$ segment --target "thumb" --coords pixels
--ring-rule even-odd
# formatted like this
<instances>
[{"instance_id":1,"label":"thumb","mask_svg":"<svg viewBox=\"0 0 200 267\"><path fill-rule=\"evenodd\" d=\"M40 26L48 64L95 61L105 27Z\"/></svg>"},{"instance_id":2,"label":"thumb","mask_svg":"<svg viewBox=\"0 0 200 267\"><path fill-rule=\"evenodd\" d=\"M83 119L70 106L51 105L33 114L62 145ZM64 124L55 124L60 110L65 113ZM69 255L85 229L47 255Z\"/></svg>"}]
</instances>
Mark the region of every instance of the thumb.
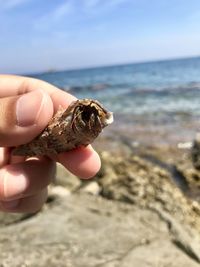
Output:
<instances>
[{"instance_id":1,"label":"thumb","mask_svg":"<svg viewBox=\"0 0 200 267\"><path fill-rule=\"evenodd\" d=\"M45 127L53 114L53 104L51 99L49 95L45 92L41 90L37 90L18 96L7 97L5 98L0 98L0 146L15 146L26 143L30 141L40 133Z\"/></svg>"}]
</instances>

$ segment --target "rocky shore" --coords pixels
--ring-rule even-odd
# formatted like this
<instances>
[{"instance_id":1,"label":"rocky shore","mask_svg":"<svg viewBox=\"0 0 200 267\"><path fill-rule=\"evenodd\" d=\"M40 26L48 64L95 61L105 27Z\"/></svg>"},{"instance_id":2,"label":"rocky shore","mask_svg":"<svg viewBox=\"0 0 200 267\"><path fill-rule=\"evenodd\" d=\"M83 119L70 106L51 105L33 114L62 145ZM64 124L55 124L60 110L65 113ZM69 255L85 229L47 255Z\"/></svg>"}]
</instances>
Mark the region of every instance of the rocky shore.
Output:
<instances>
[{"instance_id":1,"label":"rocky shore","mask_svg":"<svg viewBox=\"0 0 200 267\"><path fill-rule=\"evenodd\" d=\"M174 145L161 145L149 144L142 145L131 138L112 138L109 134L105 137L101 137L95 145L102 158L102 169L92 181L82 181L65 170L62 166L58 165L57 178L54 183L49 189L49 198L43 209L35 215L6 214L0 213L0 267L40 266L100 267L128 267L136 266L145 267L150 266L191 267L200 266L200 171L194 168L191 159L191 146L185 143Z\"/></svg>"}]
</instances>

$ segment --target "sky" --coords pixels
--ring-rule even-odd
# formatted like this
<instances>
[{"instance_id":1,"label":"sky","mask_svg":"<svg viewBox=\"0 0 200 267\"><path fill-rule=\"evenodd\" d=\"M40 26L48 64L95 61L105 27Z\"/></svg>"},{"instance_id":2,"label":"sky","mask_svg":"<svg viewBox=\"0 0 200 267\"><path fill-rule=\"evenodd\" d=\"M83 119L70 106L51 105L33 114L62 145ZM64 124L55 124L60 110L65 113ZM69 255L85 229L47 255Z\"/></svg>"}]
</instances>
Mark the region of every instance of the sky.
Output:
<instances>
[{"instance_id":1,"label":"sky","mask_svg":"<svg viewBox=\"0 0 200 267\"><path fill-rule=\"evenodd\" d=\"M163 59L195 56L200 56L200 0L154 0L0 0L0 73L29 73L52 70L60 70L119 64Z\"/></svg>"}]
</instances>

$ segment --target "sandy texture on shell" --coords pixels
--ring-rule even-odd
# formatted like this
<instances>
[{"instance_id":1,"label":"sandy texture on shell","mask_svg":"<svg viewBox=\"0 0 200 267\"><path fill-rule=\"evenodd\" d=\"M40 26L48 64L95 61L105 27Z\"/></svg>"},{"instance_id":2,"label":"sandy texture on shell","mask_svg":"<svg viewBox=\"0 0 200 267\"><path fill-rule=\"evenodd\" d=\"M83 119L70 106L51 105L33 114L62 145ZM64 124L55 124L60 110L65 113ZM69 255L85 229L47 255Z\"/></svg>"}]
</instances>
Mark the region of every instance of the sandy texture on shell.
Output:
<instances>
[{"instance_id":1,"label":"sandy texture on shell","mask_svg":"<svg viewBox=\"0 0 200 267\"><path fill-rule=\"evenodd\" d=\"M104 127L113 122L113 118L112 113L107 111L100 103L95 100L89 99L84 99L82 100L78 100L72 103L66 110L60 109L51 120L47 126L42 133L29 143L20 146L14 149L13 152L14 155L25 156L35 156L55 154L62 152L68 151L81 146L86 146L94 141L100 133Z\"/></svg>"}]
</instances>

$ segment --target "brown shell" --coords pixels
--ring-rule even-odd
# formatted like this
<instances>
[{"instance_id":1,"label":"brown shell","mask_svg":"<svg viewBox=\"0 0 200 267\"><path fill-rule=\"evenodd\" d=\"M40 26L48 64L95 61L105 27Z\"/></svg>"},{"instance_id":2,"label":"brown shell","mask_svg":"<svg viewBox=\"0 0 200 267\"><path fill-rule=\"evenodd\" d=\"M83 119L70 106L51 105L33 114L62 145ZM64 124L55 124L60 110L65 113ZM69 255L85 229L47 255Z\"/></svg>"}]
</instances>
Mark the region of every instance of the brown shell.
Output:
<instances>
[{"instance_id":1,"label":"brown shell","mask_svg":"<svg viewBox=\"0 0 200 267\"><path fill-rule=\"evenodd\" d=\"M34 156L56 154L62 152L68 151L81 146L85 146L93 142L95 138L99 135L103 128L112 122L112 113L107 111L98 101L90 99L81 99L73 102L66 110L60 109L50 121L47 126L43 131L43 132L30 142L26 144L16 147L13 151L13 155L28 156Z\"/></svg>"}]
</instances>

